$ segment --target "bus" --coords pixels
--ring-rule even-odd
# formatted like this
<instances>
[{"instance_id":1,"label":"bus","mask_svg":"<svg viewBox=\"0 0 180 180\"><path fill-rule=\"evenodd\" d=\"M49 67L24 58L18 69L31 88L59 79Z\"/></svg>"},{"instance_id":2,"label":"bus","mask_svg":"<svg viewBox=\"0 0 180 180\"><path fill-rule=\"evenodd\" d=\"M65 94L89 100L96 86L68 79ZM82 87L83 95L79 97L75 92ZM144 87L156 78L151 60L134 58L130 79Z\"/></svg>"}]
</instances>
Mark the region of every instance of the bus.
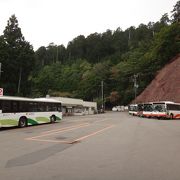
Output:
<instances>
[{"instance_id":1,"label":"bus","mask_svg":"<svg viewBox=\"0 0 180 180\"><path fill-rule=\"evenodd\" d=\"M137 112L137 116L142 117L143 117L143 113L144 105L143 103L140 103L136 106L138 106L137 109L138 109Z\"/></svg>"},{"instance_id":2,"label":"bus","mask_svg":"<svg viewBox=\"0 0 180 180\"><path fill-rule=\"evenodd\" d=\"M175 119L179 119L180 117L180 103L176 103L168 101L163 101L165 102L153 102L153 111L152 116L158 118L162 118Z\"/></svg>"},{"instance_id":3,"label":"bus","mask_svg":"<svg viewBox=\"0 0 180 180\"><path fill-rule=\"evenodd\" d=\"M0 99L0 128L5 127L10 127L17 126L22 128L31 125L33 125L45 123L54 123L54 122L62 119L62 113L61 102L53 99L45 98L39 98L35 99L29 98L19 97L5 96L1 96Z\"/></svg>"},{"instance_id":4,"label":"bus","mask_svg":"<svg viewBox=\"0 0 180 180\"><path fill-rule=\"evenodd\" d=\"M129 114L130 114L134 116L135 115L137 115L138 105L136 104L131 104L128 106Z\"/></svg>"},{"instance_id":5,"label":"bus","mask_svg":"<svg viewBox=\"0 0 180 180\"><path fill-rule=\"evenodd\" d=\"M147 117L148 118L152 117L153 109L153 103L149 102L150 103L145 103L143 104L143 108L142 117Z\"/></svg>"}]
</instances>

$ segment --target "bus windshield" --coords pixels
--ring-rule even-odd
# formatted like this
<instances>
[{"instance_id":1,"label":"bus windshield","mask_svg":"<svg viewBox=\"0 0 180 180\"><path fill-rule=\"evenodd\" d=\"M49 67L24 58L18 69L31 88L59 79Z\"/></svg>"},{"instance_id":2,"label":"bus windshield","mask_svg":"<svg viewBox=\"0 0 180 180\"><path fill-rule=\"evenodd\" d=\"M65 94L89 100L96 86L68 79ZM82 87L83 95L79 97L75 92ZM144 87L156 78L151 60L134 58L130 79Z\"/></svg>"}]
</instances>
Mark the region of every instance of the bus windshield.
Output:
<instances>
[{"instance_id":1,"label":"bus windshield","mask_svg":"<svg viewBox=\"0 0 180 180\"><path fill-rule=\"evenodd\" d=\"M144 111L151 112L153 111L152 104L144 104Z\"/></svg>"},{"instance_id":2,"label":"bus windshield","mask_svg":"<svg viewBox=\"0 0 180 180\"><path fill-rule=\"evenodd\" d=\"M154 107L154 111L161 112L165 112L165 104L155 104Z\"/></svg>"}]
</instances>

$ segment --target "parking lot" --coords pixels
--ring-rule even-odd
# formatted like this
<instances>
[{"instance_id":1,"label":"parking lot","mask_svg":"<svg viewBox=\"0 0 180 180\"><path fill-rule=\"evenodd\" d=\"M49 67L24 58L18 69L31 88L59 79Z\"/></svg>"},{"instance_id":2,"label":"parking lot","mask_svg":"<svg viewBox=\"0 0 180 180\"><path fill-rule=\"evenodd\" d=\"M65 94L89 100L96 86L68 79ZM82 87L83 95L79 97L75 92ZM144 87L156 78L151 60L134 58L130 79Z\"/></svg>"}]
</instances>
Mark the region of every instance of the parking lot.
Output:
<instances>
[{"instance_id":1,"label":"parking lot","mask_svg":"<svg viewBox=\"0 0 180 180\"><path fill-rule=\"evenodd\" d=\"M179 180L180 176L180 158L179 154L180 148L180 120L161 120L142 118L131 116L126 112L106 112L108 113L95 115L66 117L59 123L34 126L20 129L18 128L0 129L0 178L3 180L37 180L41 179L46 180L90 180L94 179L101 180L121 180L173 180Z\"/></svg>"}]
</instances>

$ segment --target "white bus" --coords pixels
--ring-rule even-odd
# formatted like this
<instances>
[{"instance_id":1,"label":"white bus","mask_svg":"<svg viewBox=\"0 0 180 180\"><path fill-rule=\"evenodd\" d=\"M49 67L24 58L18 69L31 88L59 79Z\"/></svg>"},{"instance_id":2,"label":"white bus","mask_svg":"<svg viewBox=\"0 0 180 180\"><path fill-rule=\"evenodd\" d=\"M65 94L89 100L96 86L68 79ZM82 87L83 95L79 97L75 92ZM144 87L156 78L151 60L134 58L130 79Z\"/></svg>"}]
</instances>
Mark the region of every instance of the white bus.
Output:
<instances>
[{"instance_id":1,"label":"white bus","mask_svg":"<svg viewBox=\"0 0 180 180\"><path fill-rule=\"evenodd\" d=\"M166 101L162 102L154 102L153 105L153 111L152 115L153 117L162 118L177 119L179 119L180 117L180 103L177 103Z\"/></svg>"},{"instance_id":2,"label":"white bus","mask_svg":"<svg viewBox=\"0 0 180 180\"><path fill-rule=\"evenodd\" d=\"M129 114L133 115L137 115L138 107L138 105L136 104L131 104L128 106Z\"/></svg>"},{"instance_id":3,"label":"white bus","mask_svg":"<svg viewBox=\"0 0 180 180\"><path fill-rule=\"evenodd\" d=\"M33 99L29 98L17 97L6 96L2 96L1 98L0 96L0 128L3 127L13 127L11 126L25 127L29 125L32 125L46 123L50 122L51 123L55 122L57 120L62 120L61 102L53 99L43 98Z\"/></svg>"},{"instance_id":4,"label":"white bus","mask_svg":"<svg viewBox=\"0 0 180 180\"><path fill-rule=\"evenodd\" d=\"M142 117L147 117L148 118L152 117L153 109L153 103L149 102L150 103L144 103L143 106Z\"/></svg>"},{"instance_id":5,"label":"white bus","mask_svg":"<svg viewBox=\"0 0 180 180\"><path fill-rule=\"evenodd\" d=\"M139 103L138 106L137 110L138 108L137 112L137 116L142 117L143 117L143 113L144 105L143 103Z\"/></svg>"}]
</instances>

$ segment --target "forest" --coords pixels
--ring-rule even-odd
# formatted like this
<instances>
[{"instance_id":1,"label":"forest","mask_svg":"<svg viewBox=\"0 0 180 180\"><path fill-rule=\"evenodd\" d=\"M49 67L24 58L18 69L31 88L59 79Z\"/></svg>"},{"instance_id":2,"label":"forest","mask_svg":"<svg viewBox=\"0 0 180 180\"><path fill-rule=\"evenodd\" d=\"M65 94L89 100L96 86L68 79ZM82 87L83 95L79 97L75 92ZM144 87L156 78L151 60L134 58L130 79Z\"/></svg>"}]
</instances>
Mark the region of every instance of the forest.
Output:
<instances>
[{"instance_id":1,"label":"forest","mask_svg":"<svg viewBox=\"0 0 180 180\"><path fill-rule=\"evenodd\" d=\"M101 83L103 80L104 86L104 99L107 107L118 105L126 105L132 101L137 95L141 93L152 80L161 68L180 52L180 1L177 1L172 10L170 15L164 14L159 21L146 24L141 24L137 27L132 26L123 31L119 26L115 31L109 29L102 33L93 33L87 36L80 35L69 42L67 46L50 43L47 47L43 46L34 51L33 47L30 42L26 41L22 33L15 15L12 15L9 19L2 35L0 35L0 61L1 65L0 80L0 85L4 90L5 95L32 97L43 97L47 95L54 96L60 96L78 98L89 101L95 101L101 104Z\"/></svg>"}]
</instances>

